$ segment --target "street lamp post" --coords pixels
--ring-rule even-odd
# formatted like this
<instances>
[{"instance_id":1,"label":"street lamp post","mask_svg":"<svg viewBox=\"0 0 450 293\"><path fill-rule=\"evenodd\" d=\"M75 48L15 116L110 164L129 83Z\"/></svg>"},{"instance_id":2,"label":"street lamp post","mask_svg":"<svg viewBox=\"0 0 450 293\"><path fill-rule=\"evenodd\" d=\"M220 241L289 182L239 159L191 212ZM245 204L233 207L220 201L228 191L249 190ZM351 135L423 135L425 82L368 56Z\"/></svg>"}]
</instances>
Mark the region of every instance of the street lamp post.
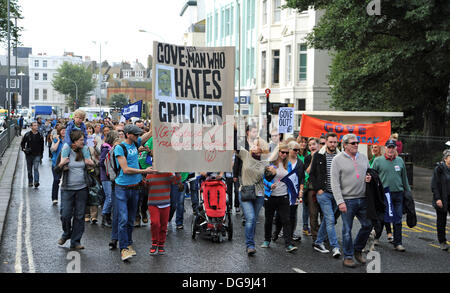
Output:
<instances>
[{"instance_id":1,"label":"street lamp post","mask_svg":"<svg viewBox=\"0 0 450 293\"><path fill-rule=\"evenodd\" d=\"M99 60L100 58L99 65L99 73L98 77L99 81L99 99L100 111L101 113L102 103L102 89L101 84L102 86L102 71L101 73L102 66L102 62L101 53L102 49L101 48L102 42L98 42L99 44L99 51L100 49L99 56ZM95 44L97 44L97 41L91 41ZM107 44L107 42L105 42L103 43Z\"/></svg>"},{"instance_id":2,"label":"street lamp post","mask_svg":"<svg viewBox=\"0 0 450 293\"><path fill-rule=\"evenodd\" d=\"M70 81L74 83L76 90L76 100L75 111L78 107L78 89L77 85L75 81L66 77L64 77L62 78Z\"/></svg>"},{"instance_id":3,"label":"street lamp post","mask_svg":"<svg viewBox=\"0 0 450 293\"><path fill-rule=\"evenodd\" d=\"M18 73L18 76L20 76L20 104L22 107L23 101L23 85L22 78L25 74L21 71L22 72Z\"/></svg>"}]
</instances>

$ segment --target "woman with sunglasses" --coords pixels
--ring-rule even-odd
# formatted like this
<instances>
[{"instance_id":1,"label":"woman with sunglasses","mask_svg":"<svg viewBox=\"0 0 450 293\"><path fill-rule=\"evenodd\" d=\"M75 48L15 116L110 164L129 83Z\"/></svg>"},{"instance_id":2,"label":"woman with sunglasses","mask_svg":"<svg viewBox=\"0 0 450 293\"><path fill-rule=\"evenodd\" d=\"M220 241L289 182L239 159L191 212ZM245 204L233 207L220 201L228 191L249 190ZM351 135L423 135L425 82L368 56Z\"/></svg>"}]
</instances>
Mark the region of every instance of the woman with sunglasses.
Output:
<instances>
[{"instance_id":1,"label":"woman with sunglasses","mask_svg":"<svg viewBox=\"0 0 450 293\"><path fill-rule=\"evenodd\" d=\"M288 174L288 162L289 148L287 144L281 142L269 159L271 165L269 168L270 172L276 176L269 182L266 177L264 180L265 190L265 199L264 203L265 213L265 240L261 246L263 248L269 248L272 234L272 228L274 213L278 212L283 227L283 231L291 231L291 225L289 220L290 210L290 202L287 185L280 180ZM283 235L287 252L294 252L297 248L292 243L292 238L289 232Z\"/></svg>"},{"instance_id":2,"label":"woman with sunglasses","mask_svg":"<svg viewBox=\"0 0 450 293\"><path fill-rule=\"evenodd\" d=\"M305 178L305 172L303 163L297 156L300 146L296 141L292 141L288 143L289 150L288 161L288 173L290 173L293 169L297 175L298 182L300 183L299 190L299 194L291 194L288 189L291 204L290 207L290 213L289 218L291 230L289 232L290 237L294 241L301 241L301 236L294 234L297 223L297 212L298 204L302 202L304 182ZM272 239L275 241L281 231L282 226L279 214L278 212L275 221L276 230L274 234ZM291 203L295 202L295 204Z\"/></svg>"}]
</instances>

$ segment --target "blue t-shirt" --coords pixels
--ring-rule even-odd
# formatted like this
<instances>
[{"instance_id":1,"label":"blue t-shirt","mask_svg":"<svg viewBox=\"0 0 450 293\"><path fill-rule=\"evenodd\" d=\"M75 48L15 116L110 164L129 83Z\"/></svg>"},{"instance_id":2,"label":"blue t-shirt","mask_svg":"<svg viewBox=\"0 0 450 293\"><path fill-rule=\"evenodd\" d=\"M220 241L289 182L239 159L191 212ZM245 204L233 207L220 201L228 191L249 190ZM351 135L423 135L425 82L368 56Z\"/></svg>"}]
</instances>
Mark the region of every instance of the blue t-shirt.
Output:
<instances>
[{"instance_id":1,"label":"blue t-shirt","mask_svg":"<svg viewBox=\"0 0 450 293\"><path fill-rule=\"evenodd\" d=\"M142 181L142 174L124 174L121 168L119 174L115 179L115 183L119 185L133 185L137 184ZM134 143L130 145L125 142L121 143L126 147L127 151L127 163L128 167L136 169L140 169L138 159L138 151ZM125 156L124 152L122 147L116 146L114 150L114 154L116 158L116 162L117 166L120 166L117 157L120 156ZM137 143L140 147L142 139L139 136Z\"/></svg>"},{"instance_id":2,"label":"blue t-shirt","mask_svg":"<svg viewBox=\"0 0 450 293\"><path fill-rule=\"evenodd\" d=\"M56 151L52 152L52 167L55 167L57 160L58 157L61 151L63 146L63 142L61 140ZM57 140L55 137L53 140L54 144L55 142L56 144Z\"/></svg>"}]
</instances>

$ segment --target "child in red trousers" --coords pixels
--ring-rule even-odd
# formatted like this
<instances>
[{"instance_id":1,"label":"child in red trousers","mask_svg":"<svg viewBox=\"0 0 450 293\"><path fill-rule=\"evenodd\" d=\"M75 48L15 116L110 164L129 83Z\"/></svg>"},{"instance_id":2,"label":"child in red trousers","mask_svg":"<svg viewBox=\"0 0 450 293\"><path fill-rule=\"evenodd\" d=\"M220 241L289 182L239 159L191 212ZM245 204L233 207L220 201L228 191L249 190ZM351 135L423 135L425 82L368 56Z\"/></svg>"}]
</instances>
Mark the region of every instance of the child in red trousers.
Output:
<instances>
[{"instance_id":1,"label":"child in red trousers","mask_svg":"<svg viewBox=\"0 0 450 293\"><path fill-rule=\"evenodd\" d=\"M154 174L148 174L144 180L145 183L148 189L148 208L150 216L151 225L152 245L150 251L150 255L165 254L164 244L166 239L168 222L170 209L170 187L172 183L177 184L181 184L181 177L179 174L169 173L158 173Z\"/></svg>"}]
</instances>

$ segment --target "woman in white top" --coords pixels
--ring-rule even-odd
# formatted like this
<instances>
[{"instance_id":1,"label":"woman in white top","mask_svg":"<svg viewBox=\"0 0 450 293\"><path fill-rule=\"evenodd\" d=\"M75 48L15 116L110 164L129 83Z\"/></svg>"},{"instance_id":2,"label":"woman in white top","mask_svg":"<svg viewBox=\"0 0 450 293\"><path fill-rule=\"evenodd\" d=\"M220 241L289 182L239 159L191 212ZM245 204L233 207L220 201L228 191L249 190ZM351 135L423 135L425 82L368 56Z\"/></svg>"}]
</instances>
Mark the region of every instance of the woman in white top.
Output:
<instances>
[{"instance_id":1,"label":"woman in white top","mask_svg":"<svg viewBox=\"0 0 450 293\"><path fill-rule=\"evenodd\" d=\"M290 202L287 185L281 181L288 173L288 160L289 150L288 145L284 143L280 143L273 153L269 160L271 164L270 170L275 176L269 183L266 179L264 182L266 186L266 196L264 204L265 210L265 240L261 246L263 248L269 248L272 234L272 227L274 214L276 211L279 215L284 231L291 231L289 218L290 212ZM285 244L287 252L292 252L297 249L292 243L292 238L290 237L290 233L284 233Z\"/></svg>"}]
</instances>

